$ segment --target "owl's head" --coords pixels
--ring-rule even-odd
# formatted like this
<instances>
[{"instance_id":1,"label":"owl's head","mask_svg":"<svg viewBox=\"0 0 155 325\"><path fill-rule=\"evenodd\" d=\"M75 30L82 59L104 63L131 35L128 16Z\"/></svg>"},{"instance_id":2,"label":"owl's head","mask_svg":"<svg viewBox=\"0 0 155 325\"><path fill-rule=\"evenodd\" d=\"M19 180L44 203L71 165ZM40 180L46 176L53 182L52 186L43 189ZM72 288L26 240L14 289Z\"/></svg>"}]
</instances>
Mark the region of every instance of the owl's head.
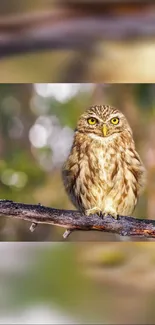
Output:
<instances>
[{"instance_id":1,"label":"owl's head","mask_svg":"<svg viewBox=\"0 0 155 325\"><path fill-rule=\"evenodd\" d=\"M116 109L110 106L98 105L100 106L95 106L91 107L84 112L79 119L77 127L77 131L83 133L93 135L100 137L109 137L115 134L120 134L121 132L128 131L132 134L132 131L129 125L127 120L123 114L123 113Z\"/></svg>"}]
</instances>

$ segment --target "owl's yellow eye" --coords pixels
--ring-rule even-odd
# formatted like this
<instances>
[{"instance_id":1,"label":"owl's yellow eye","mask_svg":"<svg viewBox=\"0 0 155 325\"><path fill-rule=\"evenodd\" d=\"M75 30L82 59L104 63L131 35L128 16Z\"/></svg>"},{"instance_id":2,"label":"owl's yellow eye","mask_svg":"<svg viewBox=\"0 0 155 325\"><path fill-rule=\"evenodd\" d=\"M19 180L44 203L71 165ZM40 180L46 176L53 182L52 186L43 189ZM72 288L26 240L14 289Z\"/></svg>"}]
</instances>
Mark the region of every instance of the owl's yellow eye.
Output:
<instances>
[{"instance_id":1,"label":"owl's yellow eye","mask_svg":"<svg viewBox=\"0 0 155 325\"><path fill-rule=\"evenodd\" d=\"M113 125L117 125L119 122L119 118L115 117L114 119L113 117L110 121Z\"/></svg>"},{"instance_id":2,"label":"owl's yellow eye","mask_svg":"<svg viewBox=\"0 0 155 325\"><path fill-rule=\"evenodd\" d=\"M95 125L97 123L97 119L92 117L93 118L89 118L88 120L88 124L93 125Z\"/></svg>"}]
</instances>

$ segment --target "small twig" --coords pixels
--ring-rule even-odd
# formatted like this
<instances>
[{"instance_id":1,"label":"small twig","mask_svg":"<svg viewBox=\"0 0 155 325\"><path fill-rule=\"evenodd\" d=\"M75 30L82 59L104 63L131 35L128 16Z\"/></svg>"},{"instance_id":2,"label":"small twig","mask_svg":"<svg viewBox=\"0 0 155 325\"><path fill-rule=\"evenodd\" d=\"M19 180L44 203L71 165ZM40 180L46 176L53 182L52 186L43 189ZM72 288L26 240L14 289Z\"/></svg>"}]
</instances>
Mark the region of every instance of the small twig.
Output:
<instances>
[{"instance_id":1,"label":"small twig","mask_svg":"<svg viewBox=\"0 0 155 325\"><path fill-rule=\"evenodd\" d=\"M122 236L133 236L147 238L155 238L155 220L151 220L139 219L127 216L118 216L118 219L116 221L111 215L102 218L96 215L92 215L88 217L82 214L78 211L68 210L61 210L47 207L40 205L35 205L19 203L7 200L0 200L0 215L13 218L17 218L21 220L26 220L32 223L31 230L34 230L38 223L45 224L54 225L62 227L67 229L62 237L66 238L70 235L72 231L77 230L87 231L94 230L113 233L118 234Z\"/></svg>"},{"instance_id":2,"label":"small twig","mask_svg":"<svg viewBox=\"0 0 155 325\"><path fill-rule=\"evenodd\" d=\"M65 239L69 237L69 235L74 231L69 229L68 229L64 232L63 237Z\"/></svg>"},{"instance_id":3,"label":"small twig","mask_svg":"<svg viewBox=\"0 0 155 325\"><path fill-rule=\"evenodd\" d=\"M32 223L29 229L30 229L31 232L34 232L35 228L36 230L37 224L38 223Z\"/></svg>"}]
</instances>

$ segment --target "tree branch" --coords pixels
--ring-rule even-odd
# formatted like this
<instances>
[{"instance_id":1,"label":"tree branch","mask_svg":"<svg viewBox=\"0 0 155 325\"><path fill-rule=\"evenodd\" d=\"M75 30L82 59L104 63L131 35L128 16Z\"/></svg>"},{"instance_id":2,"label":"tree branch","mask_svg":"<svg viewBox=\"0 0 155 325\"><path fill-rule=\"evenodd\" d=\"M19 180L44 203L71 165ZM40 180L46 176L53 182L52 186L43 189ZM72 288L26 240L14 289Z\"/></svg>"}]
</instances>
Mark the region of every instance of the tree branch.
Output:
<instances>
[{"instance_id":1,"label":"tree branch","mask_svg":"<svg viewBox=\"0 0 155 325\"><path fill-rule=\"evenodd\" d=\"M118 234L122 236L132 236L148 238L155 238L155 220L138 219L131 217L119 216L117 220L110 216L105 217L102 218L96 215L92 215L88 217L84 216L78 211L66 210L62 210L46 207L39 204L37 205L18 203L8 200L0 200L0 215L13 218L17 218L21 220L26 220L32 223L31 224L30 230L33 231L39 223L53 225L62 227L67 229L62 237L67 238L73 230L80 230L87 231L94 230L113 233Z\"/></svg>"},{"instance_id":2,"label":"tree branch","mask_svg":"<svg viewBox=\"0 0 155 325\"><path fill-rule=\"evenodd\" d=\"M32 16L25 21L21 22L21 19L15 24L14 20L7 24L0 18L0 58L1 58L24 53L52 49L50 50L63 49L75 49L86 48L94 42L102 39L103 40L109 39L114 40L125 40L132 39L155 36L155 26L154 13L131 14L124 16L119 15L113 16L108 16L104 15L100 16L95 15L87 16L82 15L78 17L75 13L67 13L65 17L62 12L54 18L52 13L44 14L43 17L39 16L34 16L34 24Z\"/></svg>"}]
</instances>

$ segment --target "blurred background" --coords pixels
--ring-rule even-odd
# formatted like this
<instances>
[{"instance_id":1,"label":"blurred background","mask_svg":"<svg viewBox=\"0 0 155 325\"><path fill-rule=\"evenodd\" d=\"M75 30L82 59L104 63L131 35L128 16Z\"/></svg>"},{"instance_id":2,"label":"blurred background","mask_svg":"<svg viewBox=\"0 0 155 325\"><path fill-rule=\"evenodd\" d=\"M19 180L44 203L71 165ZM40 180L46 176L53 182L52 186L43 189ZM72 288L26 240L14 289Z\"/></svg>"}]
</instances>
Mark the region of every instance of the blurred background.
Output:
<instances>
[{"instance_id":1,"label":"blurred background","mask_svg":"<svg viewBox=\"0 0 155 325\"><path fill-rule=\"evenodd\" d=\"M120 242L118 237L111 234L96 232L75 232L63 243L62 239L63 229L46 225L38 225L34 233L29 232L30 223L24 221L0 217L0 224L0 324L7 324L114 324L155 324L154 304L155 300L155 246L153 241L144 242L131 239L127 242ZM61 179L61 170L62 164L68 153L73 139L73 132L79 115L88 107L93 104L105 104L114 105L126 115L132 127L137 148L148 170L148 182L146 190L139 202L134 214L138 218L155 218L155 140L154 136L155 124L155 84L79 84L0 84L0 198L35 204L39 202L44 205L60 208L69 209L73 208L64 190Z\"/></svg>"},{"instance_id":2,"label":"blurred background","mask_svg":"<svg viewBox=\"0 0 155 325\"><path fill-rule=\"evenodd\" d=\"M155 4L154 0L98 0L94 1L90 0L36 0L32 1L8 0L0 0L0 82L56 82L149 82L154 82L155 74L155 23L154 19L155 11Z\"/></svg>"},{"instance_id":3,"label":"blurred background","mask_svg":"<svg viewBox=\"0 0 155 325\"><path fill-rule=\"evenodd\" d=\"M9 243L5 242L0 244L0 251L1 255L0 264L0 324L127 324L155 324L155 312L154 308L155 296L155 248L154 243L144 243L140 242L124 243L92 243L35 243Z\"/></svg>"}]
</instances>

